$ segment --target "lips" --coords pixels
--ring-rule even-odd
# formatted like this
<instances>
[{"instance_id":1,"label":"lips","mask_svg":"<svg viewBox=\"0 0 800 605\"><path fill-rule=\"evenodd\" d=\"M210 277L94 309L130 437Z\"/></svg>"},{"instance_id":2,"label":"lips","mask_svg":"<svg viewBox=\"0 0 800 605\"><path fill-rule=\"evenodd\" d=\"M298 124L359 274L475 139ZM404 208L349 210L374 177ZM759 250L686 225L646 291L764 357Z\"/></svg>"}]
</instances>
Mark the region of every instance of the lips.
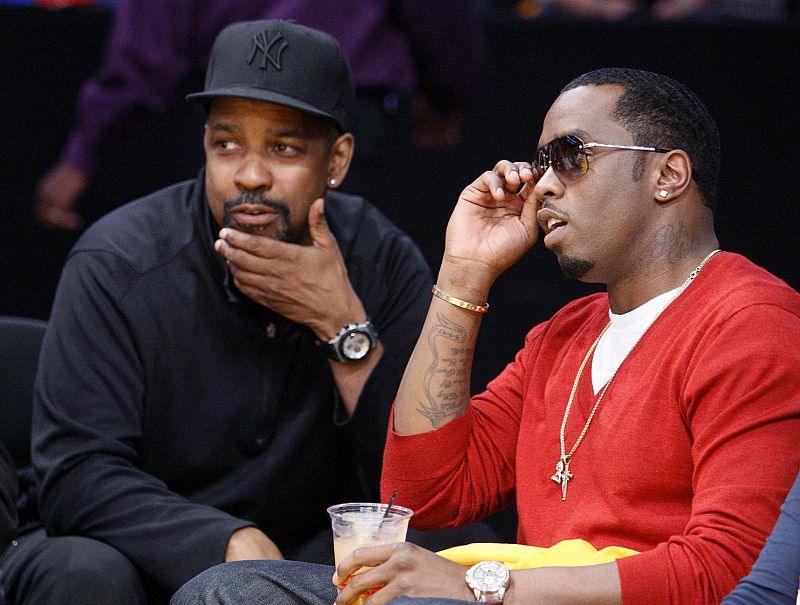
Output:
<instances>
[{"instance_id":1,"label":"lips","mask_svg":"<svg viewBox=\"0 0 800 605\"><path fill-rule=\"evenodd\" d=\"M567 225L567 220L559 214L548 208L538 210L537 219L545 234L549 234L557 229Z\"/></svg>"},{"instance_id":2,"label":"lips","mask_svg":"<svg viewBox=\"0 0 800 605\"><path fill-rule=\"evenodd\" d=\"M258 225L264 225L270 223L278 217L279 213L272 209L264 205L242 204L229 209L230 214L235 220L241 224Z\"/></svg>"},{"instance_id":3,"label":"lips","mask_svg":"<svg viewBox=\"0 0 800 605\"><path fill-rule=\"evenodd\" d=\"M545 234L544 243L547 248L552 248L563 233L563 228L567 226L568 222L565 218L550 208L543 208L538 211L537 216L538 221Z\"/></svg>"}]
</instances>

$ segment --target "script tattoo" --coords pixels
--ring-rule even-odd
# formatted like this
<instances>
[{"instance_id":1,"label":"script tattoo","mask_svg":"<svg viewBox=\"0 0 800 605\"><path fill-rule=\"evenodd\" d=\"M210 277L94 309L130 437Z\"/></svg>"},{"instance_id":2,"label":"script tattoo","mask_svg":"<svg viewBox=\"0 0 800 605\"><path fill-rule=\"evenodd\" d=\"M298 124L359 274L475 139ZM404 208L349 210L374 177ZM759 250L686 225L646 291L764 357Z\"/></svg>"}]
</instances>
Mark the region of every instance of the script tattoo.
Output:
<instances>
[{"instance_id":1,"label":"script tattoo","mask_svg":"<svg viewBox=\"0 0 800 605\"><path fill-rule=\"evenodd\" d=\"M691 237L682 221L677 226L673 224L665 225L657 230L653 242L653 247L652 254L653 258L665 257L670 264L675 264L692 253L696 251L699 245L699 237L695 235Z\"/></svg>"},{"instance_id":2,"label":"script tattoo","mask_svg":"<svg viewBox=\"0 0 800 605\"><path fill-rule=\"evenodd\" d=\"M450 418L455 418L463 414L468 404L468 365L472 350L465 346L467 335L465 328L455 323L441 314L437 314L437 322L429 331L427 339L432 355L432 361L425 374L423 385L425 401L419 402L418 412L429 420L434 428L442 426Z\"/></svg>"}]
</instances>

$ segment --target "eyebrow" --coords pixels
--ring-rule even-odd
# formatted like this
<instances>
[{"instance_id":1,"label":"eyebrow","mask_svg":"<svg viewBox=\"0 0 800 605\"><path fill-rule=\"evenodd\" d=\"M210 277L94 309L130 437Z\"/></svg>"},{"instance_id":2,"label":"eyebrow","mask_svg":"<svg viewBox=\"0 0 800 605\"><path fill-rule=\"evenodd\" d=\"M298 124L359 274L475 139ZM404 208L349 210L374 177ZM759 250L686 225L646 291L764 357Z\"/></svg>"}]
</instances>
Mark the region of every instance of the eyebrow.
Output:
<instances>
[{"instance_id":1,"label":"eyebrow","mask_svg":"<svg viewBox=\"0 0 800 605\"><path fill-rule=\"evenodd\" d=\"M277 129L266 128L265 133L274 138L290 138L304 140L310 140L315 136L307 130L294 128L284 129L275 128ZM222 132L234 134L241 131L241 127L235 123L224 121L220 121L209 125L210 130L218 132Z\"/></svg>"}]
</instances>

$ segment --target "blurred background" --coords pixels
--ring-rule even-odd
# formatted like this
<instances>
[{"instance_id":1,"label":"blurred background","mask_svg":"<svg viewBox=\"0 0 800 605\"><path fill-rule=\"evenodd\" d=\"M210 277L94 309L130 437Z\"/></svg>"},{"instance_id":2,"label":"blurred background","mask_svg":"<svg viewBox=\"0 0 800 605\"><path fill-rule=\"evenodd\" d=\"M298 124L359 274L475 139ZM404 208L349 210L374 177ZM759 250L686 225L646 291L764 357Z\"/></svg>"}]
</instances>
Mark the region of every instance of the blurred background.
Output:
<instances>
[{"instance_id":1,"label":"blurred background","mask_svg":"<svg viewBox=\"0 0 800 605\"><path fill-rule=\"evenodd\" d=\"M479 46L487 59L446 142L431 145L417 139L408 117L420 108L413 103L398 103L392 150L383 167L346 181L343 189L365 194L420 245L434 271L438 268L447 218L460 190L499 159L531 159L544 115L560 89L572 78L597 67L620 66L658 71L684 82L704 100L720 126L723 152L720 201L715 218L722 249L745 254L796 288L800 287L798 139L798 96L794 87L800 65L800 43L796 2L762 0L636 2L631 0L472 1L481 30L478 38L457 43ZM0 1L0 112L3 136L0 151L0 196L6 227L0 245L0 313L47 319L63 261L81 232L48 229L37 222L30 208L40 180L59 159L76 121L76 101L82 83L100 68L117 6L115 1ZM202 114L183 100L183 93L202 88L202 75L194 73L181 82L162 112L141 112L133 126L103 141L89 186L76 203L86 226L118 205L176 181L194 177L202 164ZM561 276L553 256L539 245L496 283L480 337L472 387L479 390L513 358L528 329L572 298L596 290L594 286L566 282ZM430 3L446 14L448 1ZM455 41L442 40L443 49Z\"/></svg>"}]
</instances>

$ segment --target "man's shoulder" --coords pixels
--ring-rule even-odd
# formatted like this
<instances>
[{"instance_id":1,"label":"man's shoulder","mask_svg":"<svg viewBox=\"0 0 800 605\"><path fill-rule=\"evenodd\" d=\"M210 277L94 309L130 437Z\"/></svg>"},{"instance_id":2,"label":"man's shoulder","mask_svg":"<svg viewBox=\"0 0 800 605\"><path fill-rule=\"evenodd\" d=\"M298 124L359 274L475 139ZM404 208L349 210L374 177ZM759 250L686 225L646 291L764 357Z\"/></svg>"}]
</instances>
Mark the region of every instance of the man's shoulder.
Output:
<instances>
[{"instance_id":1,"label":"man's shoulder","mask_svg":"<svg viewBox=\"0 0 800 605\"><path fill-rule=\"evenodd\" d=\"M722 253L717 266L709 265L707 287L715 292L715 296L710 298L710 304L727 309L732 314L741 309L757 305L764 305L780 307L800 317L800 294L784 281L764 268L757 265L742 255L734 253Z\"/></svg>"},{"instance_id":2,"label":"man's shoulder","mask_svg":"<svg viewBox=\"0 0 800 605\"><path fill-rule=\"evenodd\" d=\"M370 202L363 197L335 191L328 191L326 198L326 218L332 231L337 238L346 242L352 241L357 238L370 240L377 239L385 230L394 231L400 231L387 217ZM375 232L374 227L378 227L379 231Z\"/></svg>"},{"instance_id":3,"label":"man's shoulder","mask_svg":"<svg viewBox=\"0 0 800 605\"><path fill-rule=\"evenodd\" d=\"M569 302L560 308L547 320L534 326L527 334L526 340L529 346L537 337L545 337L549 340L558 339L571 339L581 326L597 324L601 327L608 321L608 297L606 292L597 292L576 299Z\"/></svg>"},{"instance_id":4,"label":"man's shoulder","mask_svg":"<svg viewBox=\"0 0 800 605\"><path fill-rule=\"evenodd\" d=\"M552 324L573 324L577 321L595 320L599 314L605 320L607 320L609 311L608 294L604 291L586 295L569 302L556 311L547 323Z\"/></svg>"},{"instance_id":5,"label":"man's shoulder","mask_svg":"<svg viewBox=\"0 0 800 605\"><path fill-rule=\"evenodd\" d=\"M103 255L115 258L144 272L154 265L160 264L180 253L197 235L198 214L199 209L196 201L198 181L191 180L172 185L130 202L110 212L88 228L70 252L70 257L84 254Z\"/></svg>"},{"instance_id":6,"label":"man's shoulder","mask_svg":"<svg viewBox=\"0 0 800 605\"><path fill-rule=\"evenodd\" d=\"M375 206L363 197L333 191L329 191L326 197L326 219L345 258L352 255L376 256L387 250L399 253L404 252L417 255L422 263L422 255L416 243Z\"/></svg>"}]
</instances>

